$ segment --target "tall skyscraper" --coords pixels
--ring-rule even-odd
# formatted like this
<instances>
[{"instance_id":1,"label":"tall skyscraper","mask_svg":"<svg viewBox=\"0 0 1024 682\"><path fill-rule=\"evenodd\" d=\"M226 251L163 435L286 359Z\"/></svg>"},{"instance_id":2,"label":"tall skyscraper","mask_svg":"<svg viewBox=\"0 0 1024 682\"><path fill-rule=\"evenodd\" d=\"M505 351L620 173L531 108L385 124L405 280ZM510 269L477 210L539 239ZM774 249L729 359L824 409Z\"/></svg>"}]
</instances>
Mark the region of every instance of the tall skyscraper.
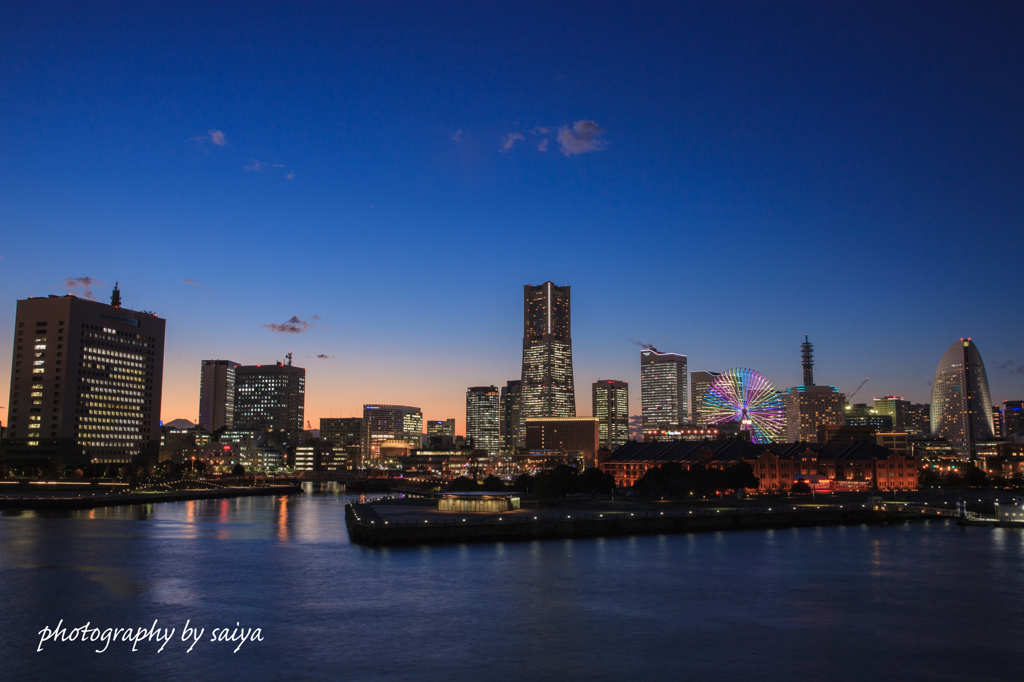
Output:
<instances>
[{"instance_id":1,"label":"tall skyscraper","mask_svg":"<svg viewBox=\"0 0 1024 682\"><path fill-rule=\"evenodd\" d=\"M235 373L240 364L227 360L202 360L201 377L199 419L198 425L209 431L215 431L222 428L232 428L234 420Z\"/></svg>"},{"instance_id":2,"label":"tall skyscraper","mask_svg":"<svg viewBox=\"0 0 1024 682\"><path fill-rule=\"evenodd\" d=\"M641 388L643 431L645 435L660 432L678 430L687 423L688 409L687 356L670 353L662 353L653 348L641 351Z\"/></svg>"},{"instance_id":3,"label":"tall skyscraper","mask_svg":"<svg viewBox=\"0 0 1024 682\"><path fill-rule=\"evenodd\" d=\"M497 454L499 449L500 393L496 386L481 386L467 389L466 406L466 438L472 440L474 448L486 450L489 455L493 456Z\"/></svg>"},{"instance_id":4,"label":"tall skyscraper","mask_svg":"<svg viewBox=\"0 0 1024 682\"><path fill-rule=\"evenodd\" d=\"M304 412L305 368L292 366L289 352L287 364L279 362L271 365L239 366L235 368L235 397L233 429L242 430L269 431L276 438L291 444L305 428Z\"/></svg>"},{"instance_id":5,"label":"tall skyscraper","mask_svg":"<svg viewBox=\"0 0 1024 682\"><path fill-rule=\"evenodd\" d=\"M786 434L787 442L794 443L801 441L818 442L819 427L826 425L841 425L846 422L845 407L845 395L841 393L833 386L802 386L790 387L782 396L786 415Z\"/></svg>"},{"instance_id":6,"label":"tall skyscraper","mask_svg":"<svg viewBox=\"0 0 1024 682\"><path fill-rule=\"evenodd\" d=\"M524 330L521 386L522 394L521 417L574 417L576 413L572 359L570 316L570 286L558 287L549 281L539 286L524 285Z\"/></svg>"},{"instance_id":7,"label":"tall skyscraper","mask_svg":"<svg viewBox=\"0 0 1024 682\"><path fill-rule=\"evenodd\" d=\"M449 419L447 420L432 420L427 422L426 429L426 433L428 437L433 436L455 436L455 419Z\"/></svg>"},{"instance_id":8,"label":"tall skyscraper","mask_svg":"<svg viewBox=\"0 0 1024 682\"><path fill-rule=\"evenodd\" d=\"M524 436L521 418L521 380L510 380L501 388L500 405L500 423L499 427L500 441L500 451L505 454L514 454L517 448L525 447Z\"/></svg>"},{"instance_id":9,"label":"tall skyscraper","mask_svg":"<svg viewBox=\"0 0 1024 682\"><path fill-rule=\"evenodd\" d=\"M120 308L120 292L116 285L109 305L68 295L25 299L17 302L9 404L9 430L5 448L7 460L59 459L68 465L90 462L128 463L138 459L154 459L158 456L165 320L151 313Z\"/></svg>"},{"instance_id":10,"label":"tall skyscraper","mask_svg":"<svg viewBox=\"0 0 1024 682\"><path fill-rule=\"evenodd\" d=\"M987 377L980 353L970 338L954 342L944 353L937 367L933 380L931 396L931 424L934 435L945 438L952 449L972 461L976 458L975 443L994 437L990 393Z\"/></svg>"},{"instance_id":11,"label":"tall skyscraper","mask_svg":"<svg viewBox=\"0 0 1024 682\"><path fill-rule=\"evenodd\" d=\"M691 394L691 407L692 421L698 426L706 426L706 419L702 413L705 391L715 378L721 374L717 372L701 371L697 371L690 374Z\"/></svg>"},{"instance_id":12,"label":"tall skyscraper","mask_svg":"<svg viewBox=\"0 0 1024 682\"><path fill-rule=\"evenodd\" d=\"M629 441L628 382L612 380L600 380L592 384L592 394L593 416L599 420L599 439L600 447L613 450Z\"/></svg>"}]
</instances>

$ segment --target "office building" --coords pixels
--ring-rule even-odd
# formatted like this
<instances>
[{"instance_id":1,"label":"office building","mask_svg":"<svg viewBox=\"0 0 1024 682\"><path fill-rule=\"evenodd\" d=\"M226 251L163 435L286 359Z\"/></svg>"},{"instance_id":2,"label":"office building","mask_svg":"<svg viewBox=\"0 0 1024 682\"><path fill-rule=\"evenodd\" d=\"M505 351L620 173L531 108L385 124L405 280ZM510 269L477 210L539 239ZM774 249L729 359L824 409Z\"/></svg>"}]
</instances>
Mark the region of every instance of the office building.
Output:
<instances>
[{"instance_id":1,"label":"office building","mask_svg":"<svg viewBox=\"0 0 1024 682\"><path fill-rule=\"evenodd\" d=\"M641 351L641 382L642 426L644 434L655 432L676 431L685 426L688 420L687 356L670 353L662 353L653 348Z\"/></svg>"},{"instance_id":2,"label":"office building","mask_svg":"<svg viewBox=\"0 0 1024 682\"><path fill-rule=\"evenodd\" d=\"M198 425L209 431L216 431L224 428L233 429L235 390L235 373L240 364L227 360L203 360L201 366L201 375L199 421Z\"/></svg>"},{"instance_id":3,"label":"office building","mask_svg":"<svg viewBox=\"0 0 1024 682\"><path fill-rule=\"evenodd\" d=\"M1001 416L1001 424L1002 428L1001 435L1008 438L1017 433L1024 432L1024 401L1016 400L1008 400L1002 402Z\"/></svg>"},{"instance_id":4,"label":"office building","mask_svg":"<svg viewBox=\"0 0 1024 682\"><path fill-rule=\"evenodd\" d=\"M304 412L305 382L305 368L292 366L290 352L286 357L286 363L247 366L242 365L235 367L235 396L233 429L263 431L267 432L273 440L288 444L296 440L305 427Z\"/></svg>"},{"instance_id":5,"label":"office building","mask_svg":"<svg viewBox=\"0 0 1024 682\"><path fill-rule=\"evenodd\" d=\"M931 423L933 434L946 439L952 449L960 456L974 461L976 457L975 445L979 441L990 441L993 435L990 392L984 365L976 345L969 338L956 341L943 353L933 379L931 397Z\"/></svg>"},{"instance_id":6,"label":"office building","mask_svg":"<svg viewBox=\"0 0 1024 682\"><path fill-rule=\"evenodd\" d=\"M721 373L706 371L698 371L690 373L691 397L691 413L693 423L697 426L706 426L706 419L702 412L702 408L706 389Z\"/></svg>"},{"instance_id":7,"label":"office building","mask_svg":"<svg viewBox=\"0 0 1024 682\"><path fill-rule=\"evenodd\" d=\"M160 441L160 417L165 321L152 313L121 308L119 288L115 285L110 305L69 295L25 299L17 302L9 400L9 427L5 444L5 458L12 461L57 460L68 466L87 462L108 463L129 463L139 459L157 459Z\"/></svg>"},{"instance_id":8,"label":"office building","mask_svg":"<svg viewBox=\"0 0 1024 682\"><path fill-rule=\"evenodd\" d=\"M628 383L623 381L609 380L600 380L592 384L592 415L599 420L599 443L601 448L613 451L629 441Z\"/></svg>"},{"instance_id":9,"label":"office building","mask_svg":"<svg viewBox=\"0 0 1024 682\"><path fill-rule=\"evenodd\" d=\"M571 418L525 418L526 446L532 456L555 456L564 457L568 460L579 460L586 466L596 466L599 446L599 423L597 418L575 417Z\"/></svg>"},{"instance_id":10,"label":"office building","mask_svg":"<svg viewBox=\"0 0 1024 682\"><path fill-rule=\"evenodd\" d=\"M496 386L469 387L466 397L466 438L472 442L474 448L485 450L491 456L497 455L500 442L500 392Z\"/></svg>"},{"instance_id":11,"label":"office building","mask_svg":"<svg viewBox=\"0 0 1024 682\"><path fill-rule=\"evenodd\" d=\"M364 419L367 421L370 439L369 454L370 459L379 459L381 444L387 441L397 441L404 442L415 448L421 447L423 439L423 420L421 408L417 407L385 404L365 404L363 410Z\"/></svg>"},{"instance_id":12,"label":"office building","mask_svg":"<svg viewBox=\"0 0 1024 682\"><path fill-rule=\"evenodd\" d=\"M501 388L500 405L500 422L499 426L500 442L500 451L504 454L514 454L517 449L524 447L524 437L521 419L521 401L522 395L521 388L522 380L510 380Z\"/></svg>"},{"instance_id":13,"label":"office building","mask_svg":"<svg viewBox=\"0 0 1024 682\"><path fill-rule=\"evenodd\" d=\"M905 431L909 434L931 434L930 419L930 404L911 404L907 410Z\"/></svg>"},{"instance_id":14,"label":"office building","mask_svg":"<svg viewBox=\"0 0 1024 682\"><path fill-rule=\"evenodd\" d=\"M446 420L434 420L426 422L426 434L428 438L432 436L455 436L455 419L450 419Z\"/></svg>"},{"instance_id":15,"label":"office building","mask_svg":"<svg viewBox=\"0 0 1024 682\"><path fill-rule=\"evenodd\" d=\"M576 413L572 359L570 312L570 286L558 287L549 281L539 286L524 285L524 329L521 386L521 417L574 417Z\"/></svg>"},{"instance_id":16,"label":"office building","mask_svg":"<svg viewBox=\"0 0 1024 682\"><path fill-rule=\"evenodd\" d=\"M901 397L887 395L882 398L874 398L874 412L878 415L887 415L891 417L892 421L892 430L903 434L908 426L910 407L911 403L905 400Z\"/></svg>"},{"instance_id":17,"label":"office building","mask_svg":"<svg viewBox=\"0 0 1024 682\"><path fill-rule=\"evenodd\" d=\"M847 423L845 412L845 395L841 393L833 386L802 385L790 388L782 395L786 418L786 441L791 442L805 441L813 443L818 442L818 430L821 425L835 424L839 425Z\"/></svg>"},{"instance_id":18,"label":"office building","mask_svg":"<svg viewBox=\"0 0 1024 682\"><path fill-rule=\"evenodd\" d=\"M320 439L335 448L341 448L348 457L348 461L356 465L360 465L363 459L369 456L370 440L368 424L366 419L357 417L346 418L340 417L338 418L321 418L319 422L320 428Z\"/></svg>"}]
</instances>

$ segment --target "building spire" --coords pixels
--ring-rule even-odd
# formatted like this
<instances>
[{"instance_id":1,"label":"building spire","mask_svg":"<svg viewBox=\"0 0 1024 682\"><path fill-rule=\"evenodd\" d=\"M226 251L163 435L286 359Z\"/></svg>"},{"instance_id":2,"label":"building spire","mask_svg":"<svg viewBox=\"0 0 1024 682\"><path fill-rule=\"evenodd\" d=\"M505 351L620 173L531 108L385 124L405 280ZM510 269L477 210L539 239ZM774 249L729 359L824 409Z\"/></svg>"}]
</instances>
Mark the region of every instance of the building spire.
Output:
<instances>
[{"instance_id":1,"label":"building spire","mask_svg":"<svg viewBox=\"0 0 1024 682\"><path fill-rule=\"evenodd\" d=\"M803 372L803 384L806 386L813 386L813 344L809 342L808 335L805 334L805 341L801 346L801 352Z\"/></svg>"},{"instance_id":2,"label":"building spire","mask_svg":"<svg viewBox=\"0 0 1024 682\"><path fill-rule=\"evenodd\" d=\"M118 287L118 283L116 280L111 296L111 306L116 307L121 307L121 299L120 292Z\"/></svg>"}]
</instances>

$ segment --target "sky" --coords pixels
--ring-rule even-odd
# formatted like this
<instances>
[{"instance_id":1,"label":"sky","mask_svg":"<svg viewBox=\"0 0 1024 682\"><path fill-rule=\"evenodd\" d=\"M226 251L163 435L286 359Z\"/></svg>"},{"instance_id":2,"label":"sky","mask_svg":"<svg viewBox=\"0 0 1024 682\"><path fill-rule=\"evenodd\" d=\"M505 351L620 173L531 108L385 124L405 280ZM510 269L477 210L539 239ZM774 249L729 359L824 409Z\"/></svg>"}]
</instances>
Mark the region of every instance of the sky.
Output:
<instances>
[{"instance_id":1,"label":"sky","mask_svg":"<svg viewBox=\"0 0 1024 682\"><path fill-rule=\"evenodd\" d=\"M781 388L801 383L800 344L808 333L816 351L815 380L849 393L868 377L855 402L889 394L927 403L936 363L953 340L973 337L986 364L993 400L1024 399L1024 326L1019 307L1024 208L1024 7L1021 3L857 2L602 3L458 2L289 3L71 2L0 3L0 338L12 339L17 299L67 292L106 301L116 280L127 308L155 311L167 321L162 419L197 418L201 359L213 358L265 365L291 353L307 371L306 419L360 415L364 402L421 406L426 419L454 418L464 432L466 388L518 379L521 362L523 284L571 285L577 414L591 414L590 384L599 378L629 381L631 413L640 414L638 341L688 356L690 370L758 369ZM0 383L10 385L10 357L0 357Z\"/></svg>"}]
</instances>

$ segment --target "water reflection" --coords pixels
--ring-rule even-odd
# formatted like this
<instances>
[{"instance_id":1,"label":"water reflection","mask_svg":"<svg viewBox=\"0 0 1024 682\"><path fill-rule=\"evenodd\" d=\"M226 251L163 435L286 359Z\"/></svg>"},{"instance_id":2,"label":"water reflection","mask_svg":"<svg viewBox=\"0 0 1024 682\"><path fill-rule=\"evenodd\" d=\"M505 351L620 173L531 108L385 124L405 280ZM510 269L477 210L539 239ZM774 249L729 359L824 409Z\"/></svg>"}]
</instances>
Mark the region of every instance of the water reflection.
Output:
<instances>
[{"instance_id":1,"label":"water reflection","mask_svg":"<svg viewBox=\"0 0 1024 682\"><path fill-rule=\"evenodd\" d=\"M829 679L877 679L879 669L912 671L920 679L1012 679L1024 656L1016 645L1024 635L1024 575L1024 533L941 524L784 530L379 549L349 545L342 518L345 496L325 486L301 495L199 501L83 511L68 518L0 515L0 601L5 607L0 642L5 677L48 679L74 672L74 679L265 678L271 665L302 678L382 679L507 677L511 674L528 679L791 679L827 669ZM209 627L238 622L273 634L263 646L231 656L210 648L187 657L114 652L90 658L67 646L33 658L30 634L56 620L121 627L150 623L154 618L179 627L188 619ZM957 657L948 656L948 629L954 616L958 635ZM970 604L963 602L964 575L971 575Z\"/></svg>"}]
</instances>

